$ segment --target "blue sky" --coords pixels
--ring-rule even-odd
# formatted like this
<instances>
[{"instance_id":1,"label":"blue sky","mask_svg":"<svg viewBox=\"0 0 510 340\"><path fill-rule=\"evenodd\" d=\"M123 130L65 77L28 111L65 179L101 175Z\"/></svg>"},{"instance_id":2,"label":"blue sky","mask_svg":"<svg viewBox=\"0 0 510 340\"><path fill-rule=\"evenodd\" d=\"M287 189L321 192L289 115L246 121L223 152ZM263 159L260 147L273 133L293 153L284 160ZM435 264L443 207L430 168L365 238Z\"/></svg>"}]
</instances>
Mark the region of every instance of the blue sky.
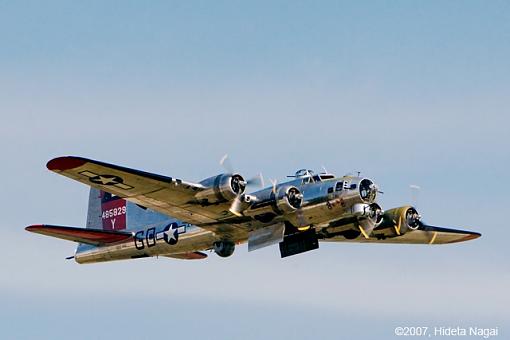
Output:
<instances>
[{"instance_id":1,"label":"blue sky","mask_svg":"<svg viewBox=\"0 0 510 340\"><path fill-rule=\"evenodd\" d=\"M508 198L510 75L510 5L505 1L353 2L182 2L92 1L0 2L0 150L3 160L0 170L0 203L4 212L0 227L3 234L0 324L6 338L78 339L175 335L183 339L249 339L293 337L297 339L350 337L392 339L394 326L473 326L498 327L508 334L509 276L505 215ZM59 155L79 155L196 181L222 171L217 161L227 152L238 170L248 177L262 171L266 178L283 178L300 167L325 168L339 175L357 170L374 179L385 192L380 202L386 209L410 202L409 183L422 186L417 206L430 224L464 227L482 232L483 237L470 243L438 247L325 244L317 251L280 261L277 246L248 254L241 246L232 258L190 262L156 259L83 266L63 260L75 250L73 244L27 233L22 228L35 222L82 226L85 222L88 188L46 171L45 161Z\"/></svg>"}]
</instances>

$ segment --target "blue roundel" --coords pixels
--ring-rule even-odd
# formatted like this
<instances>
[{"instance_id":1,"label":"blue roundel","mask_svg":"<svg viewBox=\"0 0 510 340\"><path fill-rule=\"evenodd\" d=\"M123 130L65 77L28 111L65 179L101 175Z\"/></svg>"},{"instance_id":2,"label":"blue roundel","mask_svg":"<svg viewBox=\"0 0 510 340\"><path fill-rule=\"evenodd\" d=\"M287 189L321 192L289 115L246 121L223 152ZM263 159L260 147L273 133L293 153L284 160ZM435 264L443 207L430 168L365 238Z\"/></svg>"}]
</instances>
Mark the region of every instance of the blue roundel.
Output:
<instances>
[{"instance_id":1,"label":"blue roundel","mask_svg":"<svg viewBox=\"0 0 510 340\"><path fill-rule=\"evenodd\" d=\"M164 230L163 237L165 241L166 242L171 245L175 245L178 241L178 224L174 222L166 226Z\"/></svg>"}]
</instances>

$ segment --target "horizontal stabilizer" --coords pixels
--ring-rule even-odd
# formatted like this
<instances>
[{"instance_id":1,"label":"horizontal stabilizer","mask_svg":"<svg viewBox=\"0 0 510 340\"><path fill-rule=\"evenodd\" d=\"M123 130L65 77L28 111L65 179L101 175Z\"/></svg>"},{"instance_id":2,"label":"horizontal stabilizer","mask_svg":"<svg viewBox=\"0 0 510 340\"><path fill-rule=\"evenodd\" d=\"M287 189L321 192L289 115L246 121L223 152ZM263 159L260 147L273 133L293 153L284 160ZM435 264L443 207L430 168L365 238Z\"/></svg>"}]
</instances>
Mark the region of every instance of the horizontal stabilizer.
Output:
<instances>
[{"instance_id":1,"label":"horizontal stabilizer","mask_svg":"<svg viewBox=\"0 0 510 340\"><path fill-rule=\"evenodd\" d=\"M97 246L107 245L109 244L121 242L129 239L133 237L132 233L128 232L118 231L104 230L88 229L62 226L44 225L34 225L24 228L28 231L54 237L66 240Z\"/></svg>"}]
</instances>

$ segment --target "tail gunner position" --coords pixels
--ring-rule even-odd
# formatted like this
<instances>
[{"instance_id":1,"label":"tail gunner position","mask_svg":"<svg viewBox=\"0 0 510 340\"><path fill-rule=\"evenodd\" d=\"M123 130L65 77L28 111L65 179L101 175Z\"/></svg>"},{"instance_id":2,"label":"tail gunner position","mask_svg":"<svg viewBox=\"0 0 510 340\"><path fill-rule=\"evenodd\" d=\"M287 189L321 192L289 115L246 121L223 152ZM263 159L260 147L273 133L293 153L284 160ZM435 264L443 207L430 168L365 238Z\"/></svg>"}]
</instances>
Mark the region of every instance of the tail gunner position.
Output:
<instances>
[{"instance_id":1,"label":"tail gunner position","mask_svg":"<svg viewBox=\"0 0 510 340\"><path fill-rule=\"evenodd\" d=\"M300 170L286 183L273 182L272 186L247 194L246 189L250 182L232 171L208 178L196 183L78 157L59 157L48 162L47 169L90 186L90 192L86 228L45 225L31 225L25 230L76 242L78 246L73 257L80 264L155 256L163 256L180 259L203 259L208 256L204 251L212 250L223 258L233 254L236 245L247 242L250 251L278 243L282 258L319 248L319 242L398 243L415 244L440 244L460 242L481 237L479 233L433 226L425 224L417 210L410 205L384 210L376 202L378 188L372 180L357 176L338 177L328 173L315 174L309 170Z\"/></svg>"}]
</instances>

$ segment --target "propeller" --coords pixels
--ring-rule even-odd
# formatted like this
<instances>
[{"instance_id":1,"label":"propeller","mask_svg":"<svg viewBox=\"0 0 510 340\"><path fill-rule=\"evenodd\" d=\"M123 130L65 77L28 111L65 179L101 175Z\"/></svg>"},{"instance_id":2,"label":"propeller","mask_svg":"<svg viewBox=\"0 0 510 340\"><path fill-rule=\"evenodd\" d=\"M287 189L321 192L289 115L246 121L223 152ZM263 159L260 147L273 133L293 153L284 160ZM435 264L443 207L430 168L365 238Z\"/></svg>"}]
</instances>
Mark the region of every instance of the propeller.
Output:
<instances>
[{"instance_id":1,"label":"propeller","mask_svg":"<svg viewBox=\"0 0 510 340\"><path fill-rule=\"evenodd\" d=\"M236 196L232 202L231 207L230 205L229 212L239 217L242 216L241 212L241 208L242 202L240 196Z\"/></svg>"},{"instance_id":2,"label":"propeller","mask_svg":"<svg viewBox=\"0 0 510 340\"><path fill-rule=\"evenodd\" d=\"M292 206L298 206L295 212L297 220L299 225L298 228L300 231L307 230L311 227L308 224L303 213L303 200L304 196L298 189L292 188L288 191L287 199ZM273 190L275 190L276 180L274 184Z\"/></svg>"},{"instance_id":3,"label":"propeller","mask_svg":"<svg viewBox=\"0 0 510 340\"><path fill-rule=\"evenodd\" d=\"M417 203L419 196L421 188L420 186L414 184L410 184L409 187L411 191L411 201L413 204L413 206L417 207Z\"/></svg>"},{"instance_id":4,"label":"propeller","mask_svg":"<svg viewBox=\"0 0 510 340\"><path fill-rule=\"evenodd\" d=\"M262 188L264 187L264 179L262 173L258 173L260 174L254 176L246 181L247 185L251 185L258 186Z\"/></svg>"},{"instance_id":5,"label":"propeller","mask_svg":"<svg viewBox=\"0 0 510 340\"><path fill-rule=\"evenodd\" d=\"M262 188L264 187L264 179L262 173L260 173L246 180L244 184L248 186L252 185L259 186ZM231 174L235 173L235 169L231 162L229 157L226 153L220 160L219 164L224 168L227 173Z\"/></svg>"},{"instance_id":6,"label":"propeller","mask_svg":"<svg viewBox=\"0 0 510 340\"><path fill-rule=\"evenodd\" d=\"M428 241L429 244L433 244L437 236L437 232L433 231L433 226L428 225L421 221L421 217L419 214L415 222L417 225L416 229L424 231L426 234ZM418 202L421 190L421 186L414 184L410 184L409 187L411 191L411 201L414 207L418 208Z\"/></svg>"},{"instance_id":7,"label":"propeller","mask_svg":"<svg viewBox=\"0 0 510 340\"><path fill-rule=\"evenodd\" d=\"M413 208L406 210L406 214L405 219L402 213L399 213L399 217L397 221L393 220L395 231L397 235L401 235L401 229L404 222L413 229L418 229L417 222L418 224L421 217L416 210L417 205L416 203L419 191L421 188L417 185L412 184L408 186L411 190L411 194L412 198L411 199Z\"/></svg>"},{"instance_id":8,"label":"propeller","mask_svg":"<svg viewBox=\"0 0 510 340\"><path fill-rule=\"evenodd\" d=\"M275 179L271 179L269 180L272 185L272 190L273 194L276 194L277 182L277 180Z\"/></svg>"},{"instance_id":9,"label":"propeller","mask_svg":"<svg viewBox=\"0 0 510 340\"><path fill-rule=\"evenodd\" d=\"M301 231L308 230L310 226L308 224L304 216L302 208L303 200L303 195L302 193L291 188L288 193L287 199L288 199L290 204L294 206L298 205L300 207L296 209L295 213L299 224L298 229ZM277 185L278 183L276 179L271 179L269 180L272 185L272 192L275 196L277 192Z\"/></svg>"},{"instance_id":10,"label":"propeller","mask_svg":"<svg viewBox=\"0 0 510 340\"><path fill-rule=\"evenodd\" d=\"M227 173L234 173L234 169L232 164L228 156L228 154L225 154L220 160L219 164L225 169Z\"/></svg>"},{"instance_id":11,"label":"propeller","mask_svg":"<svg viewBox=\"0 0 510 340\"><path fill-rule=\"evenodd\" d=\"M367 239L369 239L371 234L375 227L376 226L374 221L370 219L365 219L360 221L359 222L359 229L363 236Z\"/></svg>"},{"instance_id":12,"label":"propeller","mask_svg":"<svg viewBox=\"0 0 510 340\"><path fill-rule=\"evenodd\" d=\"M384 194L384 190L383 192L379 187L379 186L374 183L373 184L372 183L373 187L377 192L377 193L382 194Z\"/></svg>"},{"instance_id":13,"label":"propeller","mask_svg":"<svg viewBox=\"0 0 510 340\"><path fill-rule=\"evenodd\" d=\"M259 174L249 179L243 181L238 177L233 176L233 185L244 186L249 186L254 185L264 187L264 179L262 173ZM232 202L228 211L237 216L242 216L242 201L244 194L241 194L242 190L237 190L238 193ZM235 170L233 165L227 153L220 159L219 163L225 170L228 174L234 174Z\"/></svg>"},{"instance_id":14,"label":"propeller","mask_svg":"<svg viewBox=\"0 0 510 340\"><path fill-rule=\"evenodd\" d=\"M379 222L382 215L382 210L380 206L375 203L367 207L369 210L367 213L367 217L359 221L359 227L360 231L365 238L368 239Z\"/></svg>"},{"instance_id":15,"label":"propeller","mask_svg":"<svg viewBox=\"0 0 510 340\"><path fill-rule=\"evenodd\" d=\"M287 194L287 201L288 199L290 205L294 207L298 207L298 209L302 206L303 196L303 195L297 188L293 187L293 188L288 189Z\"/></svg>"}]
</instances>

